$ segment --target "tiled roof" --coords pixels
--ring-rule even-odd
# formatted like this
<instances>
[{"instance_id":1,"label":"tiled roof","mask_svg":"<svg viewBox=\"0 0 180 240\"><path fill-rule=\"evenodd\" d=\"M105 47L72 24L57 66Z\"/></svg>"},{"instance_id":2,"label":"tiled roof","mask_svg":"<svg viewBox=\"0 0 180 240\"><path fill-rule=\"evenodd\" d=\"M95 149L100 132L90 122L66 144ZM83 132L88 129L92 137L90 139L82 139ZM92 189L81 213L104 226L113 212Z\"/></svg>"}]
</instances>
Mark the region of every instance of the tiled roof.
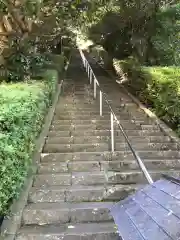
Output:
<instances>
[{"instance_id":1,"label":"tiled roof","mask_svg":"<svg viewBox=\"0 0 180 240\"><path fill-rule=\"evenodd\" d=\"M124 200L117 203L111 208L111 212L118 227L119 233L123 240L176 240L180 239L180 180L173 178L169 177L165 177L165 178L145 187L133 195Z\"/></svg>"}]
</instances>

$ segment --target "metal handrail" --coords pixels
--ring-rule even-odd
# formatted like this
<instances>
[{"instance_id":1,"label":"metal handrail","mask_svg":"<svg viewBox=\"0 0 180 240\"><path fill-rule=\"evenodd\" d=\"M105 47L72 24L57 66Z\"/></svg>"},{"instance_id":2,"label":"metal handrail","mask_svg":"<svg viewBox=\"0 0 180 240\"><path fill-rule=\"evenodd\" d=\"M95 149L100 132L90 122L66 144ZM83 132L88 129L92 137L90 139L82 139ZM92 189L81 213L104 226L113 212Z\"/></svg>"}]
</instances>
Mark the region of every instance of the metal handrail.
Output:
<instances>
[{"instance_id":1,"label":"metal handrail","mask_svg":"<svg viewBox=\"0 0 180 240\"><path fill-rule=\"evenodd\" d=\"M109 101L107 97L107 94L103 92L100 86L99 82L96 77L93 70L85 56L82 50L79 47L80 56L81 54L82 61L87 73L90 80L90 84L91 84L93 79L94 79L94 98L96 98L97 92L97 87L98 85L100 96L100 116L102 116L102 101L103 97L110 110L111 114L111 151L114 152L114 120L115 120L127 143L140 168L147 180L151 185L153 182L153 181L148 171L140 157L136 150L133 147L122 125L118 119L112 107L109 103Z\"/></svg>"}]
</instances>

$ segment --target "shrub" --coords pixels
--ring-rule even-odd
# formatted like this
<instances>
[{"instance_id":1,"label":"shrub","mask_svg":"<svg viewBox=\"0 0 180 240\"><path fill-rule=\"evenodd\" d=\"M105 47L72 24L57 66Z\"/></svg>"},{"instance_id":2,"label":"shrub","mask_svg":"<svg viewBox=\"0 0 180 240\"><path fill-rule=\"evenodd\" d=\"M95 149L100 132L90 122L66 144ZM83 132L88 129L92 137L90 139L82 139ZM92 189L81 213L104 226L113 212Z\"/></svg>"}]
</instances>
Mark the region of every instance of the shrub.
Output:
<instances>
[{"instance_id":1,"label":"shrub","mask_svg":"<svg viewBox=\"0 0 180 240\"><path fill-rule=\"evenodd\" d=\"M132 61L126 60L128 61L119 61L118 63L123 72L127 73L127 81L124 82L124 85L135 95L142 101L148 105L150 105L157 115L158 116L176 130L180 136L180 107L179 109L180 103L180 68L175 66L165 67L153 66L155 67L141 67L135 63L134 65Z\"/></svg>"},{"instance_id":2,"label":"shrub","mask_svg":"<svg viewBox=\"0 0 180 240\"><path fill-rule=\"evenodd\" d=\"M157 33L151 36L152 49L150 49L148 62L151 64L162 65L166 66L167 65L177 65L177 67L180 63L180 30L180 4L178 4L163 8L160 10L156 16L156 23L155 28Z\"/></svg>"},{"instance_id":3,"label":"shrub","mask_svg":"<svg viewBox=\"0 0 180 240\"><path fill-rule=\"evenodd\" d=\"M13 199L17 198L28 172L28 170L31 164L31 159L35 144L35 140L40 132L47 109L50 104L57 85L58 76L56 71L51 70L45 73L42 81L33 80L27 83L23 82L8 84L1 84L0 87L0 133L0 174L1 178L0 185L0 215L6 214L9 206Z\"/></svg>"},{"instance_id":4,"label":"shrub","mask_svg":"<svg viewBox=\"0 0 180 240\"><path fill-rule=\"evenodd\" d=\"M45 67L52 69L54 69L58 71L59 72L61 72L62 71L66 61L67 61L67 58L65 56L56 54L48 53L45 54L45 55L48 60L46 63L46 66Z\"/></svg>"}]
</instances>

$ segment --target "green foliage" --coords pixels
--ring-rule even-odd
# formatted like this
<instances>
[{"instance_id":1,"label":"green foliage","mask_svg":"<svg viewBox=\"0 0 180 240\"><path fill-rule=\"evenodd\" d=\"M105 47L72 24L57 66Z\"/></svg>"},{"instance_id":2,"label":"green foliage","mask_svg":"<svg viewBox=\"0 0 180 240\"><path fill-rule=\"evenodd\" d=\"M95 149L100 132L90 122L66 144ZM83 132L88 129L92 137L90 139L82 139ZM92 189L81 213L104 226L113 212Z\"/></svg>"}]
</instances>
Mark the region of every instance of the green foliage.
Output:
<instances>
[{"instance_id":1,"label":"green foliage","mask_svg":"<svg viewBox=\"0 0 180 240\"><path fill-rule=\"evenodd\" d=\"M153 107L155 110L158 116L160 117L171 126L176 128L179 134L180 134L180 112L179 108L180 100L180 68L178 67L144 67L143 70L144 75L147 80L147 87L148 99L153 103Z\"/></svg>"},{"instance_id":2,"label":"green foliage","mask_svg":"<svg viewBox=\"0 0 180 240\"><path fill-rule=\"evenodd\" d=\"M46 63L45 67L49 69L54 69L60 73L61 72L62 72L65 65L66 59L67 58L62 55L54 54L50 53L46 53L45 55L48 60Z\"/></svg>"},{"instance_id":3,"label":"green foliage","mask_svg":"<svg viewBox=\"0 0 180 240\"><path fill-rule=\"evenodd\" d=\"M43 5L43 0L26 0L24 6L24 11L26 12L27 16L34 17L34 18L39 14L40 10L40 9Z\"/></svg>"},{"instance_id":4,"label":"green foliage","mask_svg":"<svg viewBox=\"0 0 180 240\"><path fill-rule=\"evenodd\" d=\"M150 65L157 64L155 65L179 64L180 44L179 29L180 17L179 10L180 8L176 1L161 0L163 1L133 0L134 1L123 0L119 1L113 0L107 1L91 1L90 5L86 11L79 17L83 19L82 28L83 33L88 33L88 36L95 44L100 45L112 56L119 59L125 59L130 56L133 56L137 58L139 62L146 65Z\"/></svg>"},{"instance_id":5,"label":"green foliage","mask_svg":"<svg viewBox=\"0 0 180 240\"><path fill-rule=\"evenodd\" d=\"M24 41L23 44L15 40L12 43L12 51L11 55L7 57L6 64L6 68L8 72L8 75L7 80L10 81L20 81L27 80L33 75L37 73L43 68L45 64L47 59L46 59L45 55L34 52L35 48L30 41Z\"/></svg>"},{"instance_id":6,"label":"green foliage","mask_svg":"<svg viewBox=\"0 0 180 240\"><path fill-rule=\"evenodd\" d=\"M124 84L127 88L143 102L154 110L157 115L172 127L177 130L177 131L180 136L180 111L179 107L180 103L180 68L175 66L167 67L141 67L131 59L132 60L122 61L116 62L122 70L122 71L128 75Z\"/></svg>"},{"instance_id":7,"label":"green foliage","mask_svg":"<svg viewBox=\"0 0 180 240\"><path fill-rule=\"evenodd\" d=\"M162 65L170 65L174 64L175 65L179 65L180 63L180 4L179 4L166 8L164 8L157 14L156 19L156 33L151 39L152 44L153 48L150 55L149 59L149 63L151 64Z\"/></svg>"},{"instance_id":8,"label":"green foliage","mask_svg":"<svg viewBox=\"0 0 180 240\"><path fill-rule=\"evenodd\" d=\"M24 82L9 84L1 84L0 87L0 133L0 174L1 178L0 185L0 215L6 214L10 204L11 204L13 199L17 198L21 188L27 175L28 170L31 164L31 159L34 148L35 140L40 132L47 109L50 104L57 85L58 77L56 71L51 70L46 72L43 81L32 81L28 83L22 83Z\"/></svg>"},{"instance_id":9,"label":"green foliage","mask_svg":"<svg viewBox=\"0 0 180 240\"><path fill-rule=\"evenodd\" d=\"M7 8L4 2L5 1L0 1L0 13L3 14L1 13L6 13L7 12Z\"/></svg>"}]
</instances>

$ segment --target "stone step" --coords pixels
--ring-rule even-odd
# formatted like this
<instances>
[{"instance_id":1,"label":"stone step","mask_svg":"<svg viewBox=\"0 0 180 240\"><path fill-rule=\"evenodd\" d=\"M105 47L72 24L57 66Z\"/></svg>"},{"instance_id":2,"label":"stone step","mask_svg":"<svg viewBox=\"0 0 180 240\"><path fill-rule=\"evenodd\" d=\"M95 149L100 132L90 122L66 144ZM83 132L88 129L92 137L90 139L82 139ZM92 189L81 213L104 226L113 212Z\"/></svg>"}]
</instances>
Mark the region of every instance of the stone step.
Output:
<instances>
[{"instance_id":1,"label":"stone step","mask_svg":"<svg viewBox=\"0 0 180 240\"><path fill-rule=\"evenodd\" d=\"M111 147L110 143L106 142L108 143L93 143L71 144L46 143L44 147L43 152L48 153L54 153L58 152L62 153L73 152L93 152L106 151L110 151ZM179 147L177 143L156 143L142 142L138 142L136 143L132 143L132 145L135 151L142 151L140 150L148 151L150 150L155 151L160 150L158 151L167 150L179 150ZM115 144L115 150L118 151L129 150L129 146L124 142L118 142L116 143Z\"/></svg>"},{"instance_id":2,"label":"stone step","mask_svg":"<svg viewBox=\"0 0 180 240\"><path fill-rule=\"evenodd\" d=\"M70 137L48 137L47 136L46 143L51 144L76 144L91 143L95 144L96 143L109 142L111 141L111 137L109 136L88 136L76 137L72 136ZM134 136L130 136L129 139L131 142L132 143L139 143L144 142L149 143L147 142L154 143L164 143L169 142L171 141L169 137L167 136L152 136L146 137ZM114 138L116 143L123 142L125 142L125 138L122 136L115 136L115 138Z\"/></svg>"},{"instance_id":3,"label":"stone step","mask_svg":"<svg viewBox=\"0 0 180 240\"><path fill-rule=\"evenodd\" d=\"M86 125L93 124L106 124L108 121L108 124L110 124L109 121L111 119L104 119L98 118L100 119L95 118L95 119L82 120L74 119L64 120L66 119L62 120L53 120L52 125L72 125L70 124L78 125L82 124ZM141 120L143 119L137 120L130 120L132 119L126 120L122 120L119 122L123 125L124 124L130 123L137 124L143 124L147 125L152 124L152 121L151 120L147 118L148 119Z\"/></svg>"},{"instance_id":4,"label":"stone step","mask_svg":"<svg viewBox=\"0 0 180 240\"><path fill-rule=\"evenodd\" d=\"M80 112L76 114L71 115L69 114L63 114L63 112L56 112L54 116L54 120L72 120L70 121L78 120L83 120L94 119L98 120L103 119L101 120L106 120L110 121L110 112L106 113L105 112L101 118L99 112L95 114L81 114ZM132 116L128 113L124 113L120 114L116 114L118 120L127 120L131 121L131 119L134 119L138 124L138 122L140 123L146 120L148 118L142 117L138 117Z\"/></svg>"},{"instance_id":5,"label":"stone step","mask_svg":"<svg viewBox=\"0 0 180 240\"><path fill-rule=\"evenodd\" d=\"M110 145L108 143L90 144L52 144L46 143L44 147L43 152L48 153L63 152L61 153L76 152L94 152L105 151L109 151L110 149Z\"/></svg>"},{"instance_id":6,"label":"stone step","mask_svg":"<svg viewBox=\"0 0 180 240\"><path fill-rule=\"evenodd\" d=\"M56 111L59 112L76 113L83 112L84 114L95 113L99 113L98 109L99 110L100 109L99 105L99 101L95 100L97 101L91 99L92 97L86 100L85 105L83 100L82 98L82 102L74 102L77 101L72 99L72 102L64 103L66 102L59 103L56 107ZM114 103L113 101L109 101L109 102L112 106L113 110L114 110L115 114L128 112L127 111L132 105L133 104L127 103L126 104L118 102ZM110 111L110 109L108 105L106 104L102 105L103 115ZM134 108L136 108L135 105ZM87 104L88 103L90 104ZM139 112L138 113L139 115Z\"/></svg>"},{"instance_id":7,"label":"stone step","mask_svg":"<svg viewBox=\"0 0 180 240\"><path fill-rule=\"evenodd\" d=\"M51 125L50 130L57 131L83 131L88 129L95 130L103 130L110 129L110 123L107 122L103 124L99 123L94 123L87 125L83 124L77 125L78 124L64 125L57 124L55 125ZM154 130L152 129L156 130L159 128L151 125L145 126L147 125L142 125L142 126L134 124L129 122L130 123L125 123L123 124L123 128L129 130L140 130L142 129L147 130L147 129ZM118 129L117 125L115 123L114 128L114 129Z\"/></svg>"},{"instance_id":8,"label":"stone step","mask_svg":"<svg viewBox=\"0 0 180 240\"><path fill-rule=\"evenodd\" d=\"M126 160L131 161L129 160L134 160L134 158L131 151L117 151L113 153L109 152L86 152L66 153L45 153L41 154L41 161L42 163L55 162L62 162L83 161L121 161ZM178 151L171 151L167 150L169 151L138 151L138 154L141 158L143 160L147 159L148 160L166 160L179 159L180 157L180 152Z\"/></svg>"},{"instance_id":9,"label":"stone step","mask_svg":"<svg viewBox=\"0 0 180 240\"><path fill-rule=\"evenodd\" d=\"M103 130L92 130L86 129L86 131L80 130L78 131L76 130L72 132L70 131L60 131L50 130L48 136L53 137L65 137L72 136L76 137L85 136L110 136L111 132L111 131L107 129ZM125 131L128 136L164 136L164 134L159 130L127 130ZM115 130L114 132L115 136L122 136L122 132L119 130Z\"/></svg>"},{"instance_id":10,"label":"stone step","mask_svg":"<svg viewBox=\"0 0 180 240\"><path fill-rule=\"evenodd\" d=\"M99 112L99 104L96 103L98 102L93 102L93 104L78 104L74 103L70 104L66 104L58 105L56 108L57 111L64 112L70 112L74 113L83 112ZM125 111L124 107L125 105L119 103L113 107L113 109L115 112L116 113L123 111ZM104 114L104 112L109 112L110 110L110 108L106 105L102 108ZM127 105L129 104L125 104Z\"/></svg>"},{"instance_id":11,"label":"stone step","mask_svg":"<svg viewBox=\"0 0 180 240\"><path fill-rule=\"evenodd\" d=\"M70 186L73 182L73 185L93 185L106 184L107 182L106 176L105 176L104 172L74 172L73 174L63 173L39 174L35 177L33 186L52 186L52 185L56 186L60 185L65 186Z\"/></svg>"},{"instance_id":12,"label":"stone step","mask_svg":"<svg viewBox=\"0 0 180 240\"><path fill-rule=\"evenodd\" d=\"M127 160L125 161L104 161L100 162L101 170L102 171L113 171L117 172L135 170L139 170L139 166L136 160ZM157 171L162 169L165 170L180 170L180 160L176 159L168 160L170 159L164 160L163 159L157 160L153 159L151 160L147 159L143 159L143 161L148 171L154 170L158 170ZM76 163L76 167L78 167L79 162L74 162ZM84 168L85 170L85 165Z\"/></svg>"},{"instance_id":13,"label":"stone step","mask_svg":"<svg viewBox=\"0 0 180 240\"><path fill-rule=\"evenodd\" d=\"M64 93L63 98L62 96L60 97L58 102L57 103L57 107L61 108L70 106L70 108L76 106L81 108L82 106L86 108L87 107L93 107L98 108L99 106L99 95L95 100L92 92L85 95L78 96L72 92L72 89L71 91ZM127 103L127 106L131 104L132 102L128 99L124 99L123 101L119 95L116 97L115 95L115 101L113 101L113 106L116 107L124 107ZM104 101L103 104L103 108L107 108L108 106ZM108 101L112 103L112 101L110 100Z\"/></svg>"},{"instance_id":14,"label":"stone step","mask_svg":"<svg viewBox=\"0 0 180 240\"><path fill-rule=\"evenodd\" d=\"M69 111L56 109L55 116L57 115L62 116L60 115L64 114L62 115L68 119L70 116L72 119L76 116L79 117L83 115L84 116L86 116L86 119L89 119L90 115L92 118L97 116L98 118L100 114L100 113L99 109L94 109L90 111L89 110L85 110L81 111L82 110L77 111L79 110L73 111ZM119 112L119 111L114 114L116 114L118 118L122 118L123 120L123 116L127 116L131 117L129 116L131 115L126 112ZM110 115L110 110L108 109L103 111L103 116L106 117Z\"/></svg>"},{"instance_id":15,"label":"stone step","mask_svg":"<svg viewBox=\"0 0 180 240\"><path fill-rule=\"evenodd\" d=\"M111 171L107 171L106 174L106 178L108 183L111 184L146 184L147 182L147 181L143 173L139 170L133 170L129 171L129 170L127 171L119 172ZM174 170L164 169L158 170L150 170L148 171L154 181L155 181L159 180L162 176L162 174L166 174L171 176L179 178L180 176L180 170Z\"/></svg>"},{"instance_id":16,"label":"stone step","mask_svg":"<svg viewBox=\"0 0 180 240\"><path fill-rule=\"evenodd\" d=\"M80 162L76 161L68 162L68 161L66 162L50 162L40 163L39 166L38 172L41 173L59 173L75 171L101 171L100 161L79 161Z\"/></svg>"},{"instance_id":17,"label":"stone step","mask_svg":"<svg viewBox=\"0 0 180 240\"><path fill-rule=\"evenodd\" d=\"M48 240L52 239L77 240L121 240L118 233L117 232L117 228L114 223L108 222L107 223L99 222L98 224L96 223L86 223L76 224L58 225L33 226L26 226L21 228L17 235L16 240Z\"/></svg>"},{"instance_id":18,"label":"stone step","mask_svg":"<svg viewBox=\"0 0 180 240\"><path fill-rule=\"evenodd\" d=\"M72 182L72 177L70 173L54 174L50 173L52 174L40 174L36 175L34 179L33 186L48 186L55 185L70 186Z\"/></svg>"},{"instance_id":19,"label":"stone step","mask_svg":"<svg viewBox=\"0 0 180 240\"><path fill-rule=\"evenodd\" d=\"M179 146L178 143L169 142L165 143L152 143L140 142L134 143L136 142L132 143L132 147L133 147L135 151L148 151L150 150L155 151L160 150L158 151L167 150L179 150ZM128 147L127 143L125 143L117 142L115 145L115 150L120 151L125 150L123 149L127 149L127 151L129 147Z\"/></svg>"},{"instance_id":20,"label":"stone step","mask_svg":"<svg viewBox=\"0 0 180 240\"><path fill-rule=\"evenodd\" d=\"M166 150L158 151L160 150L154 151L151 150L147 151L139 151L137 152L139 156L140 156L142 160L146 159L153 160L151 159L157 160L155 159L162 160L166 160L170 159L170 160L174 158L175 159L179 159L180 157L180 152L178 151L170 150ZM110 158L111 159L115 160L114 161L122 159L134 159L134 157L132 157L132 152L128 151L115 151ZM76 159L77 158L80 156L76 155ZM75 158L74 156L73 159Z\"/></svg>"},{"instance_id":21,"label":"stone step","mask_svg":"<svg viewBox=\"0 0 180 240\"><path fill-rule=\"evenodd\" d=\"M90 202L86 203L42 203L30 204L26 207L25 208L23 212L22 222L26 225L34 224L38 225L53 224L59 224L70 223L74 224L77 223L102 222L111 221L112 217L109 213L109 209L112 205L114 203L110 202L100 202L102 203L94 202L88 203Z\"/></svg>"},{"instance_id":22,"label":"stone step","mask_svg":"<svg viewBox=\"0 0 180 240\"><path fill-rule=\"evenodd\" d=\"M85 161L59 162L49 162L41 163L39 164L38 173L44 174L47 173L59 173L78 172L99 171L109 170L118 171L139 169L139 165L138 165L136 160L128 160L128 159L124 161L123 160L111 161L101 161L103 160L95 161ZM175 169L180 169L180 160L176 159L169 160L158 160L153 160L143 159L143 161L148 170L163 169L167 168L172 170Z\"/></svg>"},{"instance_id":23,"label":"stone step","mask_svg":"<svg viewBox=\"0 0 180 240\"><path fill-rule=\"evenodd\" d=\"M33 186L53 186L51 185L58 186L60 185L65 186L70 186L71 184L76 185L82 185L87 186L91 185L112 184L142 184L147 183L147 182L143 174L140 170L130 170L118 172L107 170L107 172L73 172L72 174L62 173L46 174L42 174L36 175ZM177 177L179 178L180 174L180 170L160 169L161 170L156 169L158 170L149 170L149 172L154 180L158 180L161 176L163 174L168 174L172 176Z\"/></svg>"},{"instance_id":24,"label":"stone step","mask_svg":"<svg viewBox=\"0 0 180 240\"><path fill-rule=\"evenodd\" d=\"M140 188L144 185L133 184L129 184L131 185L117 185L107 186L103 185L95 186L81 186L81 185L65 187L59 186L37 187L32 187L29 193L29 197L28 200L30 203L51 202L90 202L111 201L120 201Z\"/></svg>"},{"instance_id":25,"label":"stone step","mask_svg":"<svg viewBox=\"0 0 180 240\"><path fill-rule=\"evenodd\" d=\"M56 112L54 116L54 119L58 120L62 120L66 119L64 120L70 119L70 120L74 119L81 120L94 119L98 119L100 118L99 113L99 111L97 111L95 112L87 113L79 112L72 114L73 113ZM121 119L124 120L129 120L131 118L129 114L127 113L121 113L123 114L118 114L116 115L119 120ZM103 117L102 115L101 119L110 119L110 112L105 112L107 113L103 113Z\"/></svg>"},{"instance_id":26,"label":"stone step","mask_svg":"<svg viewBox=\"0 0 180 240\"><path fill-rule=\"evenodd\" d=\"M57 106L66 106L70 105L70 106L75 104L81 106L88 106L94 104L96 108L97 106L97 100L92 98L91 96L86 96L88 95L84 96L78 97L72 94L68 94L67 96L60 97L58 103L57 101Z\"/></svg>"}]
</instances>

